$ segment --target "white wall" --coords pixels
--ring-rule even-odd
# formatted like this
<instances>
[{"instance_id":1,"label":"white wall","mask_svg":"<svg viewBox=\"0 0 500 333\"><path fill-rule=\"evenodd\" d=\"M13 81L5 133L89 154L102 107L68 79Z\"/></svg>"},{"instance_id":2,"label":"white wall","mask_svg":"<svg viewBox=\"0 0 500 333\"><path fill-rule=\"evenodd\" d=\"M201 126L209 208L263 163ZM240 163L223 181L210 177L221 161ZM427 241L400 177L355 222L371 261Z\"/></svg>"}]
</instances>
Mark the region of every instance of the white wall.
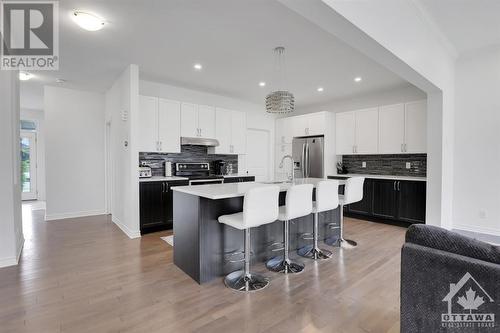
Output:
<instances>
[{"instance_id":1,"label":"white wall","mask_svg":"<svg viewBox=\"0 0 500 333\"><path fill-rule=\"evenodd\" d=\"M18 71L0 71L0 156L3 156L0 160L0 267L3 267L17 264L21 253L24 240L22 232L21 201L20 180L20 165L19 158L20 154L19 135L19 94Z\"/></svg>"},{"instance_id":2,"label":"white wall","mask_svg":"<svg viewBox=\"0 0 500 333\"><path fill-rule=\"evenodd\" d=\"M343 112L386 105L390 105L395 104L426 99L426 94L418 88L411 86L401 87L388 90L370 93L359 96L355 96L336 100L326 103L309 106L305 108L298 108L296 113L299 114L323 111L338 112Z\"/></svg>"},{"instance_id":3,"label":"white wall","mask_svg":"<svg viewBox=\"0 0 500 333\"><path fill-rule=\"evenodd\" d=\"M135 128L130 124L137 123L139 104L138 106L139 91L138 66L130 65L115 81L110 89L106 92L105 103L106 114L105 118L108 127L109 157L107 166L108 182L107 195L110 196L112 220L121 230L131 238L140 237L138 179L138 151L136 141L137 133ZM123 111L127 113L127 120L123 120Z\"/></svg>"},{"instance_id":4,"label":"white wall","mask_svg":"<svg viewBox=\"0 0 500 333\"><path fill-rule=\"evenodd\" d=\"M454 199L453 206L454 228L484 233L500 235L500 175L499 171L500 161L500 100L497 95L500 85L500 50L494 50L475 55L471 58L460 59L457 63L456 84L455 142L454 159L455 168L454 179Z\"/></svg>"},{"instance_id":5,"label":"white wall","mask_svg":"<svg viewBox=\"0 0 500 333\"><path fill-rule=\"evenodd\" d=\"M38 195L37 200L46 200L45 169L45 116L43 110L39 109L35 109L21 108L21 113L20 120L29 120L34 121L37 125L37 149L36 153L37 165L37 176L36 178Z\"/></svg>"},{"instance_id":6,"label":"white wall","mask_svg":"<svg viewBox=\"0 0 500 333\"><path fill-rule=\"evenodd\" d=\"M103 94L46 86L44 90L44 105L46 132L46 220L82 216L105 214L104 121L104 98Z\"/></svg>"},{"instance_id":7,"label":"white wall","mask_svg":"<svg viewBox=\"0 0 500 333\"><path fill-rule=\"evenodd\" d=\"M264 106L225 96L173 86L165 84L141 80L140 83L140 95L157 96L162 98L213 106L239 111L246 112L247 116L247 128L262 129L270 132L271 143L269 160L271 164L269 167L269 174L274 175L274 150L275 128L275 116L266 113ZM245 171L245 155L239 155L239 172Z\"/></svg>"},{"instance_id":8,"label":"white wall","mask_svg":"<svg viewBox=\"0 0 500 333\"><path fill-rule=\"evenodd\" d=\"M454 108L454 57L444 45L433 27L414 1L388 0L372 0L348 1L326 0L309 2L298 0L277 0L286 6L371 58L427 93L428 126L427 203L426 223L451 228L452 218L453 178L453 136L454 122L453 118Z\"/></svg>"}]
</instances>

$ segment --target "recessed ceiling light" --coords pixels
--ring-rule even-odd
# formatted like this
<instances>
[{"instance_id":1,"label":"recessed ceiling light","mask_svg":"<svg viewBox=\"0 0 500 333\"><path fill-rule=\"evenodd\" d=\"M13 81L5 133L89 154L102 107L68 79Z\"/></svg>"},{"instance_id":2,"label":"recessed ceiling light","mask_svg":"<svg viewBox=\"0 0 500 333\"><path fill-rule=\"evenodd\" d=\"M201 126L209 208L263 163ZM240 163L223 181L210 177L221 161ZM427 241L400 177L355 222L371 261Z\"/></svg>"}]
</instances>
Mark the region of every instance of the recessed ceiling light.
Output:
<instances>
[{"instance_id":1,"label":"recessed ceiling light","mask_svg":"<svg viewBox=\"0 0 500 333\"><path fill-rule=\"evenodd\" d=\"M260 82L259 83L260 88L261 87L265 87L266 86L266 82L262 82L264 81Z\"/></svg>"},{"instance_id":2,"label":"recessed ceiling light","mask_svg":"<svg viewBox=\"0 0 500 333\"><path fill-rule=\"evenodd\" d=\"M97 31L102 29L106 25L106 21L100 17L92 13L78 10L74 10L72 14L73 20L82 28L88 31Z\"/></svg>"},{"instance_id":3,"label":"recessed ceiling light","mask_svg":"<svg viewBox=\"0 0 500 333\"><path fill-rule=\"evenodd\" d=\"M322 87L318 87L317 90L319 92L323 92L324 90L324 88Z\"/></svg>"},{"instance_id":4,"label":"recessed ceiling light","mask_svg":"<svg viewBox=\"0 0 500 333\"><path fill-rule=\"evenodd\" d=\"M34 75L30 73L26 72L19 72L19 80L24 81L30 80L30 79L34 77Z\"/></svg>"},{"instance_id":5,"label":"recessed ceiling light","mask_svg":"<svg viewBox=\"0 0 500 333\"><path fill-rule=\"evenodd\" d=\"M362 80L362 78L361 77L358 77L354 78L354 81L357 82L361 82Z\"/></svg>"},{"instance_id":6,"label":"recessed ceiling light","mask_svg":"<svg viewBox=\"0 0 500 333\"><path fill-rule=\"evenodd\" d=\"M193 65L193 68L196 70L201 70L203 68L201 64L197 63Z\"/></svg>"},{"instance_id":7,"label":"recessed ceiling light","mask_svg":"<svg viewBox=\"0 0 500 333\"><path fill-rule=\"evenodd\" d=\"M56 78L55 82L59 84L62 84L66 82L66 80L61 78Z\"/></svg>"}]
</instances>

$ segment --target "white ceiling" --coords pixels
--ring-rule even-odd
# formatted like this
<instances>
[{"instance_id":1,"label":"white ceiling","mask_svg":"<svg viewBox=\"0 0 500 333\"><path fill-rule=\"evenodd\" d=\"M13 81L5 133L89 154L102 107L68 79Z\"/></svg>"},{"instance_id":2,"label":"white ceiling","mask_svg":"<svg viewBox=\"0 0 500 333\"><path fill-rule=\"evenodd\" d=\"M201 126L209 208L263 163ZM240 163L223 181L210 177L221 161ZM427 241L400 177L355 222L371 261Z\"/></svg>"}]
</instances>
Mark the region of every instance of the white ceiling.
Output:
<instances>
[{"instance_id":1,"label":"white ceiling","mask_svg":"<svg viewBox=\"0 0 500 333\"><path fill-rule=\"evenodd\" d=\"M462 54L479 50L484 48L500 46L500 0L418 0L422 5L433 21L455 48L458 54Z\"/></svg>"},{"instance_id":2,"label":"white ceiling","mask_svg":"<svg viewBox=\"0 0 500 333\"><path fill-rule=\"evenodd\" d=\"M287 88L295 94L298 107L410 85L402 79L288 9L274 0L132 0L80 1L66 0L60 2L60 70L56 72L37 72L37 78L22 86L29 87L24 95L27 100L40 100L30 94L41 93L41 84L57 85L54 78L63 78L68 80L63 86L94 91L104 92L124 68L131 63L139 64L142 79L157 81L234 97L262 104L265 96L273 87L273 47L280 45L286 46L287 76ZM76 26L69 16L72 9L80 9L96 12L108 20L109 24L100 32L87 32ZM204 65L203 70L198 73L191 68L197 61ZM363 81L357 84L352 80L357 76L363 76ZM258 86L258 81L266 81L269 85L264 88ZM324 87L323 94L316 91L318 86Z\"/></svg>"}]
</instances>

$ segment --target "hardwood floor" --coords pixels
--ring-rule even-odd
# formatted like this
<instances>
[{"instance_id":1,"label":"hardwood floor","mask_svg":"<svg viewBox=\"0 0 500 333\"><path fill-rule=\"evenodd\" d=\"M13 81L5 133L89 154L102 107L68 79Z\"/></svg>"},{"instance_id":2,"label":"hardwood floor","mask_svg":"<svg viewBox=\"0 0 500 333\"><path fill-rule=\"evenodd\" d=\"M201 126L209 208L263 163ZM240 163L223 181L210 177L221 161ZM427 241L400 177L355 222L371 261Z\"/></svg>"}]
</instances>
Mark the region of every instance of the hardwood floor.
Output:
<instances>
[{"instance_id":1,"label":"hardwood floor","mask_svg":"<svg viewBox=\"0 0 500 333\"><path fill-rule=\"evenodd\" d=\"M270 286L261 292L249 294L238 293L224 287L221 280L200 286L172 264L173 249L159 238L169 232L146 235L140 239L130 240L111 222L109 216L102 216L44 222L42 210L31 211L24 209L26 243L19 266L0 269L0 332L264 332L399 332L399 296L400 250L404 240L404 228L346 218L346 236L358 241L358 247L350 250L335 249L333 259L321 262L305 260L306 268L302 274L286 276L266 271L262 265L254 266L255 270L263 272L272 279Z\"/></svg>"}]
</instances>

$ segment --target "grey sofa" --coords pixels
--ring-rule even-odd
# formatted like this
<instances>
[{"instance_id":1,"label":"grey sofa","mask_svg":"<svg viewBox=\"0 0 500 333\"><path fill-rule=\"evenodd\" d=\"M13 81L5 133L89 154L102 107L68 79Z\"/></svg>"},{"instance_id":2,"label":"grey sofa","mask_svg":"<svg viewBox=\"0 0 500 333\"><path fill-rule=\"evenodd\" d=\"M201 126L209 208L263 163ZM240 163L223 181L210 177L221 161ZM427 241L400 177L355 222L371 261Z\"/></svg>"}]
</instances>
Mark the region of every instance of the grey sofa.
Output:
<instances>
[{"instance_id":1,"label":"grey sofa","mask_svg":"<svg viewBox=\"0 0 500 333\"><path fill-rule=\"evenodd\" d=\"M405 243L402 249L401 268L401 332L500 332L500 247L481 242L437 227L422 225L413 225L407 230Z\"/></svg>"}]
</instances>

